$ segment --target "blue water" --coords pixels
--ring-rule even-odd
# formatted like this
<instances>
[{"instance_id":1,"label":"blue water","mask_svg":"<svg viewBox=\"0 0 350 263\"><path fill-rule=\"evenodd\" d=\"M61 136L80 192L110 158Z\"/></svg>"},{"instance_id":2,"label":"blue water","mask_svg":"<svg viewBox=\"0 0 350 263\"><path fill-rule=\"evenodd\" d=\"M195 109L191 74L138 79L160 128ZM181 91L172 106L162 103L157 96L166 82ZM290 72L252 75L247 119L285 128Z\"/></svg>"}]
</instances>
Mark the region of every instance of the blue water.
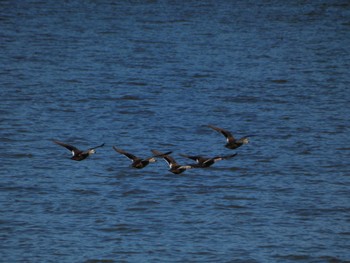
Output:
<instances>
[{"instance_id":1,"label":"blue water","mask_svg":"<svg viewBox=\"0 0 350 263\"><path fill-rule=\"evenodd\" d=\"M350 74L350 6L348 1L248 1L82 1L0 1L0 164L0 262L346 262L350 261L350 118ZM212 156L237 152L236 158L219 162L207 169L191 169L180 175L172 175L163 159L140 170L130 168L130 161L113 150L114 145L142 157L149 157L152 149L173 152L172 156L181 164L190 163L178 153ZM225 138L205 125L211 124L228 129L237 137L253 133L250 143L232 151L224 148ZM70 161L70 152L53 143L52 139L60 140L83 149L106 143L96 154L81 162Z\"/></svg>"}]
</instances>

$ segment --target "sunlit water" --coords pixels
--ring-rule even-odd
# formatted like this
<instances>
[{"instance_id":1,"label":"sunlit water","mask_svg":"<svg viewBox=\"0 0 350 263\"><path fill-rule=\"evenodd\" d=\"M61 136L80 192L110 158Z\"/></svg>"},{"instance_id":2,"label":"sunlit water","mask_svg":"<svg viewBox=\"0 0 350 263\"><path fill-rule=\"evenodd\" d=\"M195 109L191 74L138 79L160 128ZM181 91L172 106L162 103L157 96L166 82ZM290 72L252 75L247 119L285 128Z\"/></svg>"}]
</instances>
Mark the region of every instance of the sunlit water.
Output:
<instances>
[{"instance_id":1,"label":"sunlit water","mask_svg":"<svg viewBox=\"0 0 350 263\"><path fill-rule=\"evenodd\" d=\"M187 3L175 1L97 1L2 1L0 5L0 95L1 186L0 201L0 253L2 262L344 262L350 259L350 200L349 87L350 7L348 1L322 1L281 3L268 1L258 4L254 1L194 1ZM178 153L212 156L237 152L236 158L219 162L207 169L191 169L180 175L172 175L163 159L140 170L130 168L130 161L112 149L113 144L143 158L151 156L150 150L173 151L172 156L181 164L191 163ZM224 148L225 138L205 125L212 124L231 130L236 137L253 134L250 143L234 151ZM69 150L52 143L52 139L60 140L84 149L104 143L105 147L97 149L96 154L81 162L72 161Z\"/></svg>"}]
</instances>

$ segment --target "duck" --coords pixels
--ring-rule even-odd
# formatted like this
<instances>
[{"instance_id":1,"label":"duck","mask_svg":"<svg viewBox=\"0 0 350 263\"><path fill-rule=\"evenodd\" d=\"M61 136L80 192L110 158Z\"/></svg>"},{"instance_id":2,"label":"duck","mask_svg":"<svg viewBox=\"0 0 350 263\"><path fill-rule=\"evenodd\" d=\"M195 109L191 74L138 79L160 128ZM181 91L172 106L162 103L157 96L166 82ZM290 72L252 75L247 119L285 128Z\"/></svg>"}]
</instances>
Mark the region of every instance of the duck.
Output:
<instances>
[{"instance_id":1,"label":"duck","mask_svg":"<svg viewBox=\"0 0 350 263\"><path fill-rule=\"evenodd\" d=\"M100 145L89 149L84 151L80 150L74 146L71 145L66 143L55 140L52 141L57 144L66 148L71 151L72 155L71 159L77 161L81 161L85 159L91 155L96 153L96 149L104 146L104 142Z\"/></svg>"},{"instance_id":2,"label":"duck","mask_svg":"<svg viewBox=\"0 0 350 263\"><path fill-rule=\"evenodd\" d=\"M174 158L167 154L162 153L156 150L151 150L154 155L158 156L162 156L165 161L166 161L170 168L169 171L173 173L174 174L180 174L189 169L193 168L195 166L191 165L180 165L176 162Z\"/></svg>"},{"instance_id":3,"label":"duck","mask_svg":"<svg viewBox=\"0 0 350 263\"><path fill-rule=\"evenodd\" d=\"M226 148L230 149L234 149L238 148L244 144L248 144L249 142L248 136L249 137L253 136L251 135L245 136L239 139L235 139L232 134L232 133L226 130L212 125L208 125L208 126L218 132L222 133L226 138L227 142L225 145Z\"/></svg>"},{"instance_id":4,"label":"duck","mask_svg":"<svg viewBox=\"0 0 350 263\"><path fill-rule=\"evenodd\" d=\"M141 169L152 163L156 162L156 157L160 157L159 155L157 156L157 155L144 159L138 157L133 154L127 152L121 149L114 146L113 147L113 148L116 152L121 154L125 156L132 161L131 167L139 169ZM169 154L173 152L168 152L164 154Z\"/></svg>"},{"instance_id":5,"label":"duck","mask_svg":"<svg viewBox=\"0 0 350 263\"><path fill-rule=\"evenodd\" d=\"M236 153L234 154L222 156L218 156L210 158L199 156L192 156L183 154L179 154L180 156L194 160L197 163L195 167L198 168L205 168L209 167L218 161L229 159L234 157L238 154Z\"/></svg>"}]
</instances>

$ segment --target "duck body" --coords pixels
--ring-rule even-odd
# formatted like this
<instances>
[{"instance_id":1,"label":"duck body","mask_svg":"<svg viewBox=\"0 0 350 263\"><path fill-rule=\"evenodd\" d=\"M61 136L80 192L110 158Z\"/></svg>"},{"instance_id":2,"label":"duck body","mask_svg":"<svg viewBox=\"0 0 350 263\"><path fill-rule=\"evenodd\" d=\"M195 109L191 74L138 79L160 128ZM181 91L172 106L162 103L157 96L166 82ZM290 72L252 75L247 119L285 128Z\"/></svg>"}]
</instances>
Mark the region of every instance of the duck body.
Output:
<instances>
[{"instance_id":1,"label":"duck body","mask_svg":"<svg viewBox=\"0 0 350 263\"><path fill-rule=\"evenodd\" d=\"M114 146L113 147L113 148L116 152L121 154L125 156L132 161L131 167L138 169L141 169L145 167L151 163L156 162L156 157L160 157L158 156L154 156L144 159L138 157L133 154L132 154ZM169 152L165 154L168 154L172 152Z\"/></svg>"},{"instance_id":2,"label":"duck body","mask_svg":"<svg viewBox=\"0 0 350 263\"><path fill-rule=\"evenodd\" d=\"M77 161L81 161L87 158L88 157L92 154L94 154L87 151L86 152L82 152L74 155L71 157L71 159Z\"/></svg>"},{"instance_id":3,"label":"duck body","mask_svg":"<svg viewBox=\"0 0 350 263\"><path fill-rule=\"evenodd\" d=\"M89 149L85 151L80 150L74 146L55 140L53 142L61 146L62 146L71 151L72 155L72 156L70 159L77 161L81 161L85 159L96 152L95 148L103 147L104 145L104 143L100 145Z\"/></svg>"},{"instance_id":4,"label":"duck body","mask_svg":"<svg viewBox=\"0 0 350 263\"><path fill-rule=\"evenodd\" d=\"M247 138L246 141L247 142L241 142L238 140L237 140L233 142L229 142L225 144L225 147L229 149L236 149L243 145L243 144L247 144L249 142Z\"/></svg>"},{"instance_id":5,"label":"duck body","mask_svg":"<svg viewBox=\"0 0 350 263\"><path fill-rule=\"evenodd\" d=\"M199 156L192 156L181 154L180 155L187 158L194 160L197 164L193 167L198 168L205 168L209 167L215 163L222 160L229 159L237 155L237 153L233 154L224 156L218 156L210 158Z\"/></svg>"},{"instance_id":6,"label":"duck body","mask_svg":"<svg viewBox=\"0 0 350 263\"><path fill-rule=\"evenodd\" d=\"M189 169L193 168L195 166L191 165L180 165L176 162L174 158L172 157L167 153L165 153L165 154L155 150L151 150L154 155L162 157L167 163L168 164L170 169L168 170L174 174L180 174Z\"/></svg>"},{"instance_id":7,"label":"duck body","mask_svg":"<svg viewBox=\"0 0 350 263\"><path fill-rule=\"evenodd\" d=\"M132 166L133 167L139 169L141 169L145 167L151 163L151 162L155 162L156 161L155 158L152 158L148 160L147 159L145 160L137 160L133 161Z\"/></svg>"},{"instance_id":8,"label":"duck body","mask_svg":"<svg viewBox=\"0 0 350 263\"><path fill-rule=\"evenodd\" d=\"M227 142L225 145L226 148L231 149L236 149L240 147L244 144L248 144L249 142L248 136L245 136L239 139L235 139L231 132L230 132L226 130L212 125L208 125L208 127L209 127L220 133L225 136Z\"/></svg>"}]
</instances>

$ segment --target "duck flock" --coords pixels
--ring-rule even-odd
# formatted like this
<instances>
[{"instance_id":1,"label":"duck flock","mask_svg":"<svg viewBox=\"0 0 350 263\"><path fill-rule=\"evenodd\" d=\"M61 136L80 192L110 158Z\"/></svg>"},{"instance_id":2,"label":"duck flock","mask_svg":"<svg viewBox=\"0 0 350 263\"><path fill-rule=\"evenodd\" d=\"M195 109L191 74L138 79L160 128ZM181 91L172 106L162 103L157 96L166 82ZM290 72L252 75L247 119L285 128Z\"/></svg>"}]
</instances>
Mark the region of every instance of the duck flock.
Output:
<instances>
[{"instance_id":1,"label":"duck flock","mask_svg":"<svg viewBox=\"0 0 350 263\"><path fill-rule=\"evenodd\" d=\"M171 155L170 157L171 151L165 153L155 150L151 150L153 154L152 156L144 159L136 156L121 149L114 146L112 147L116 152L125 156L132 161L131 167L141 169L147 166L147 165L156 161L156 158L163 158L167 163L169 167L169 171L175 174L180 174L188 169L195 168L205 168L209 167L218 161L223 160L229 159L235 157L237 153L221 156L217 156L208 158L199 155L193 156L183 154L179 154L183 157L188 158L197 162L192 164L186 165L179 165ZM236 149L243 145L249 143L248 137L251 137L252 135L245 136L239 139L235 139L231 132L227 130L211 125L207 125L209 127L225 136L226 140L225 147L229 149ZM104 143L102 144L84 151L80 150L72 145L55 140L53 142L66 148L71 151L72 155L71 159L76 161L80 161L85 159L96 152L96 149L104 146Z\"/></svg>"}]
</instances>

